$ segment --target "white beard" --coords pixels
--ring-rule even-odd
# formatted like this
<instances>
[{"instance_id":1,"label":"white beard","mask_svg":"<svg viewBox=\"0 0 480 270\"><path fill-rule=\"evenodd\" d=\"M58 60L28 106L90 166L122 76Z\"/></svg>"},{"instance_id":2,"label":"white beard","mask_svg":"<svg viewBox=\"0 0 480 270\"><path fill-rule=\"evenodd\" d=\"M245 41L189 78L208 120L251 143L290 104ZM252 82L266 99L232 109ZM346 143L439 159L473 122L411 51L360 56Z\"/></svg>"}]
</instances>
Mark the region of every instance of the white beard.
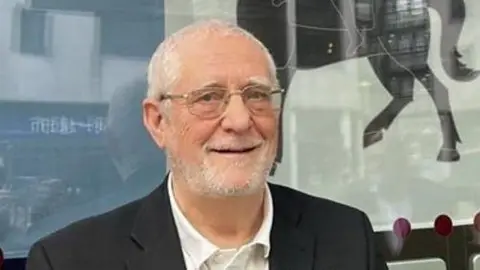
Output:
<instances>
[{"instance_id":1,"label":"white beard","mask_svg":"<svg viewBox=\"0 0 480 270\"><path fill-rule=\"evenodd\" d=\"M253 160L247 158L232 162L222 167L216 166L210 162L208 157L203 158L203 162L200 165L196 164L188 164L180 159L176 159L167 152L167 156L171 163L172 168L175 172L180 173L182 178L184 178L190 188L195 192L202 195L211 196L219 196L223 197L228 196L244 196L256 193L263 188L274 160L274 156L271 152L268 146L263 146L255 151L261 151L256 155L260 158ZM251 172L246 180L241 183L241 185L229 184L232 178L231 171L239 170Z\"/></svg>"}]
</instances>

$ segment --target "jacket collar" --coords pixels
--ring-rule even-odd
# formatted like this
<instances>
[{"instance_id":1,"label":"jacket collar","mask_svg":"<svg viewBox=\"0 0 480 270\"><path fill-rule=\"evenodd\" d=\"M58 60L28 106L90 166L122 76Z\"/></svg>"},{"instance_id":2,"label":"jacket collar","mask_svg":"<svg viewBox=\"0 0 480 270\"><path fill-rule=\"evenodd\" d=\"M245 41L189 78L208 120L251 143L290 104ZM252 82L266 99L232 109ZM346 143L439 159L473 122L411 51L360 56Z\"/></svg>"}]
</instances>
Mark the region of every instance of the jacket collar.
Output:
<instances>
[{"instance_id":1,"label":"jacket collar","mask_svg":"<svg viewBox=\"0 0 480 270\"><path fill-rule=\"evenodd\" d=\"M168 195L167 178L166 176L163 183L145 198L139 201L140 205L135 216L134 224L130 236L131 244L127 250L126 258L127 269L144 270L169 269L176 270L186 270L178 232L174 220ZM269 183L274 207L273 225L270 237L271 249L269 258L270 270L313 269L315 243L315 237L309 231L300 229L301 213L302 205L292 204L289 197L285 197L280 187Z\"/></svg>"},{"instance_id":2,"label":"jacket collar","mask_svg":"<svg viewBox=\"0 0 480 270\"><path fill-rule=\"evenodd\" d=\"M166 177L162 184L146 197L140 201L140 206L136 214L133 227L130 236L132 243L127 250L127 258L126 262L128 270L152 270L163 269L182 270L186 269L177 230L175 226L168 197L167 184Z\"/></svg>"}]
</instances>

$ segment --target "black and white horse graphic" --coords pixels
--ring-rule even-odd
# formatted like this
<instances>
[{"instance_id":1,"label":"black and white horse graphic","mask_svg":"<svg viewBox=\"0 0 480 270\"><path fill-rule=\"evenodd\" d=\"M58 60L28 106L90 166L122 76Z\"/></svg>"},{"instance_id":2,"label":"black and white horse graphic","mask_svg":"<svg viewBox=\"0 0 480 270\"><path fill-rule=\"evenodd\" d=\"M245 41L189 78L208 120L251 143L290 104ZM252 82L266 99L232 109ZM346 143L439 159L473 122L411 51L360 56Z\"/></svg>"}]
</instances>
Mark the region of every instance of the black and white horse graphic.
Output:
<instances>
[{"instance_id":1,"label":"black and white horse graphic","mask_svg":"<svg viewBox=\"0 0 480 270\"><path fill-rule=\"evenodd\" d=\"M293 0L237 0L237 24L252 33L269 48L277 64L281 86L288 91L291 79L296 70L307 70L354 58L367 57L377 77L392 97L391 102L366 126L363 136L364 148L369 146L383 139L383 132L388 129L397 116L413 99L412 93L415 80L419 81L428 91L435 105L441 125L443 142L437 158L438 161L453 162L461 159L456 144L461 142L451 109L448 90L433 72L427 61L430 44L430 17L428 6L438 12L441 18L441 59L444 70L451 79L458 81L471 81L477 77L479 72L471 69L461 62L457 46L466 15L465 4L463 0ZM281 163L283 141L281 137L276 161ZM401 86L394 85L397 76L402 81ZM419 51L411 50L423 45L425 50ZM409 38L405 38L404 33L409 33ZM394 41L400 37L401 41ZM406 95L398 92L411 94Z\"/></svg>"}]
</instances>

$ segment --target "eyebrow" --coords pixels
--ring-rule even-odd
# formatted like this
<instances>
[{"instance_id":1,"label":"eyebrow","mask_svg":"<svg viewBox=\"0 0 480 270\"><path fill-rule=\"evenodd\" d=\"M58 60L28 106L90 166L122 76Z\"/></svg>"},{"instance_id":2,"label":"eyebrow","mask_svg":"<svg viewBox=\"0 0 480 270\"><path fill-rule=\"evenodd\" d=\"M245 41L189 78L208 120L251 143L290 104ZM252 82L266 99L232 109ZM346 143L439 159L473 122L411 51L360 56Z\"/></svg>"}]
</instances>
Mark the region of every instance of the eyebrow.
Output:
<instances>
[{"instance_id":1,"label":"eyebrow","mask_svg":"<svg viewBox=\"0 0 480 270\"><path fill-rule=\"evenodd\" d=\"M272 84L271 80L265 77L261 76L255 76L250 78L249 78L248 82L246 86L253 85L259 85L267 87L271 87L272 85Z\"/></svg>"},{"instance_id":2,"label":"eyebrow","mask_svg":"<svg viewBox=\"0 0 480 270\"><path fill-rule=\"evenodd\" d=\"M267 78L262 76L253 76L255 77L251 77L246 81L248 82L241 87L242 88L249 86L253 86L258 85L267 87L271 87L272 85L271 81ZM199 89L201 89L211 87L224 87L226 86L221 83L217 81L211 81L202 85Z\"/></svg>"},{"instance_id":3,"label":"eyebrow","mask_svg":"<svg viewBox=\"0 0 480 270\"><path fill-rule=\"evenodd\" d=\"M202 89L212 87L223 87L223 85L217 81L211 81L201 85L198 89Z\"/></svg>"}]
</instances>

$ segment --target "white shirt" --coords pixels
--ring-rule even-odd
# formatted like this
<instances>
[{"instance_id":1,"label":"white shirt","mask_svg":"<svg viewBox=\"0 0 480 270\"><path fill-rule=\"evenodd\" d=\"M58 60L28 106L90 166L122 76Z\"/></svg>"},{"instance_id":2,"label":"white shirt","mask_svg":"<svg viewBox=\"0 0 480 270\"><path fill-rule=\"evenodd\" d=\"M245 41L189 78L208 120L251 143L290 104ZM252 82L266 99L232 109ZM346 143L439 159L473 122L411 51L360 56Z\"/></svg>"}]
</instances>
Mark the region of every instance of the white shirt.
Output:
<instances>
[{"instance_id":1,"label":"white shirt","mask_svg":"<svg viewBox=\"0 0 480 270\"><path fill-rule=\"evenodd\" d=\"M264 220L259 230L252 241L237 249L220 249L200 234L186 218L180 210L173 195L173 187L170 173L167 182L168 180L168 190L170 202L175 223L178 231L184 259L187 270L269 270L268 259L270 248L270 233L273 221L273 204L270 191L267 184L266 191L266 196L264 202L264 211L265 215Z\"/></svg>"}]
</instances>

